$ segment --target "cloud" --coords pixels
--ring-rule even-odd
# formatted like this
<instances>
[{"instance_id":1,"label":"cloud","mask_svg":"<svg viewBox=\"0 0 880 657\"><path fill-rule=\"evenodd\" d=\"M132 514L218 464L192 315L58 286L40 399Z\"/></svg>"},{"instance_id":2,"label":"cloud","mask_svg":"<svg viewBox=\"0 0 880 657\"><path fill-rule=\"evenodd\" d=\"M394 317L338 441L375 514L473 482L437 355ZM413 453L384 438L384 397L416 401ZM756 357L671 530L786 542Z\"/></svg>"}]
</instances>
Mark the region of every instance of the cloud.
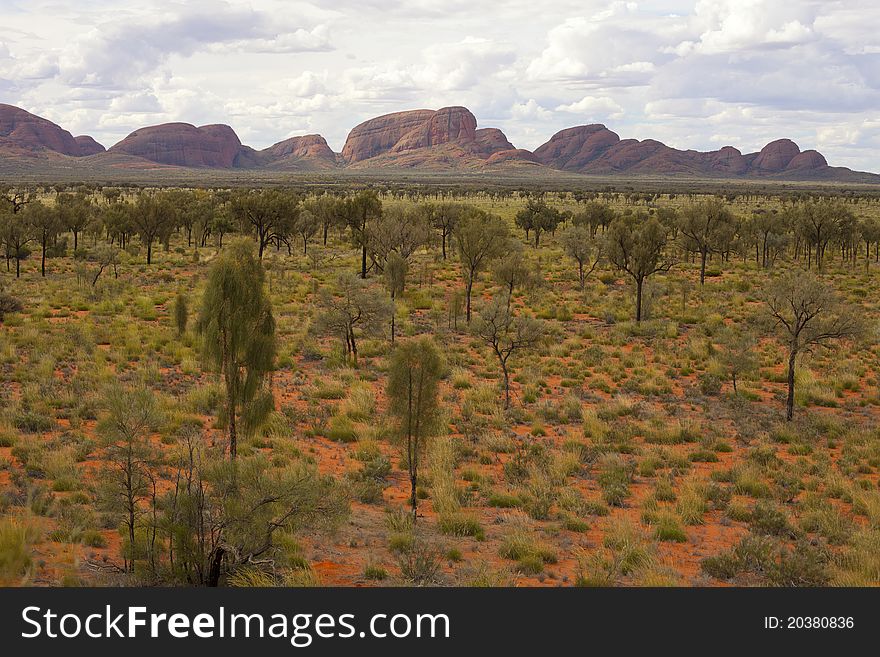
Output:
<instances>
[{"instance_id":1,"label":"cloud","mask_svg":"<svg viewBox=\"0 0 880 657\"><path fill-rule=\"evenodd\" d=\"M619 104L610 98L604 97L585 96L580 100L572 103L560 105L556 107L556 111L581 115L591 119L602 118L621 118L624 114L623 109Z\"/></svg>"},{"instance_id":2,"label":"cloud","mask_svg":"<svg viewBox=\"0 0 880 657\"><path fill-rule=\"evenodd\" d=\"M135 21L127 17L123 20L112 20L91 29L61 51L57 58L60 77L64 83L74 86L103 86L122 89L138 87L141 77L153 71L174 55L187 57L204 50L217 52L242 51L260 53L286 53L331 50L327 26L319 25L309 29L295 26L284 20L278 20L266 13L221 4L211 9L184 10L179 13L142 17Z\"/></svg>"},{"instance_id":3,"label":"cloud","mask_svg":"<svg viewBox=\"0 0 880 657\"><path fill-rule=\"evenodd\" d=\"M494 0L491 6L469 0L142 0L91 0L75 3L35 0L5 12L0 42L0 99L40 113L70 129L93 134L109 145L141 125L170 121L230 123L246 143L261 147L302 132L320 132L338 150L353 125L378 114L413 108L463 104L473 111L481 127L500 126L516 146L535 148L560 129L586 121L601 121L624 137L658 138L678 147L704 149L729 143L748 151L783 136L795 138L803 148L821 147L831 163L874 169L880 133L875 116L880 102L880 44L876 36L880 6L873 0L642 0L636 3L602 0Z\"/></svg>"},{"instance_id":4,"label":"cloud","mask_svg":"<svg viewBox=\"0 0 880 657\"><path fill-rule=\"evenodd\" d=\"M701 0L696 3L693 23L702 29L698 39L692 43L692 51L707 54L729 53L747 49L782 47L805 43L813 38L814 34L811 26L815 16L814 3L780 2L773 0Z\"/></svg>"}]
</instances>

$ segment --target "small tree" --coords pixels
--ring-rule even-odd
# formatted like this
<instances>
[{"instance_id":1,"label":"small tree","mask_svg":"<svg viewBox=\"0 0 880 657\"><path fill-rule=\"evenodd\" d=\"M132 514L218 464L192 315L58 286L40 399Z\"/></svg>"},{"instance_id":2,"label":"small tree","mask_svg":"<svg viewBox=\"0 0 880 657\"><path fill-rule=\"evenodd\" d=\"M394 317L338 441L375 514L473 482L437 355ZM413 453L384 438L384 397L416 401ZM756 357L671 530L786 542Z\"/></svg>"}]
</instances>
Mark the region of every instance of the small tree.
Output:
<instances>
[{"instance_id":1,"label":"small tree","mask_svg":"<svg viewBox=\"0 0 880 657\"><path fill-rule=\"evenodd\" d=\"M327 332L336 334L342 339L344 355L347 360L350 356L352 365L357 366L358 360L357 329L367 334L375 334L380 332L390 311L389 301L368 288L366 282L352 275L341 275L337 282L335 294L325 289L321 291L320 304L322 309L318 317L318 328Z\"/></svg>"},{"instance_id":2,"label":"small tree","mask_svg":"<svg viewBox=\"0 0 880 657\"><path fill-rule=\"evenodd\" d=\"M541 278L535 271L530 261L525 255L521 242L517 240L507 240L506 253L494 261L492 267L492 275L496 282L503 288L508 304L510 304L516 289L527 289L536 287L541 283Z\"/></svg>"},{"instance_id":3,"label":"small tree","mask_svg":"<svg viewBox=\"0 0 880 657\"><path fill-rule=\"evenodd\" d=\"M707 259L712 253L720 253L731 241L735 232L735 224L733 214L720 198L712 198L686 207L680 215L678 225L679 230L684 239L685 249L700 254L700 286L704 285Z\"/></svg>"},{"instance_id":4,"label":"small tree","mask_svg":"<svg viewBox=\"0 0 880 657\"><path fill-rule=\"evenodd\" d=\"M348 517L349 505L344 490L333 477L319 474L316 468L301 462L279 468L262 455L242 459L236 464L218 462L206 448L201 435L183 434L172 485L162 502L162 527L167 527L170 571L175 580L195 585L217 586L227 577L246 573L257 574L261 581L283 581L284 552L275 536L281 533L289 535L302 530L332 529Z\"/></svg>"},{"instance_id":5,"label":"small tree","mask_svg":"<svg viewBox=\"0 0 880 657\"><path fill-rule=\"evenodd\" d=\"M443 259L446 260L447 256L447 245L462 214L464 206L454 203L444 202L436 204L426 204L424 207L424 213L428 216L432 226L440 232L442 252Z\"/></svg>"},{"instance_id":6,"label":"small tree","mask_svg":"<svg viewBox=\"0 0 880 657\"><path fill-rule=\"evenodd\" d=\"M342 205L340 209L351 232L352 241L354 245L361 248L361 270L360 275L362 279L366 279L367 269L367 259L369 244L369 233L368 229L371 223L382 216L382 203L375 191L365 190L346 200Z\"/></svg>"},{"instance_id":7,"label":"small tree","mask_svg":"<svg viewBox=\"0 0 880 657\"><path fill-rule=\"evenodd\" d=\"M64 193L57 196L56 201L59 211L61 224L68 231L72 233L74 240L74 252L78 247L78 236L88 225L93 218L93 207L84 194L75 194Z\"/></svg>"},{"instance_id":8,"label":"small tree","mask_svg":"<svg viewBox=\"0 0 880 657\"><path fill-rule=\"evenodd\" d=\"M507 226L501 218L476 209L469 209L461 218L454 233L460 263L464 274L466 302L466 321L470 324L472 291L475 280L487 264L502 254L508 243L508 233Z\"/></svg>"},{"instance_id":9,"label":"small tree","mask_svg":"<svg viewBox=\"0 0 880 657\"><path fill-rule=\"evenodd\" d=\"M562 214L555 208L548 205L542 200L529 200L526 206L516 214L515 221L516 225L524 230L527 240L530 232L534 233L534 245L536 249L539 245L541 236L544 231L554 232L563 219Z\"/></svg>"},{"instance_id":10,"label":"small tree","mask_svg":"<svg viewBox=\"0 0 880 657\"><path fill-rule=\"evenodd\" d=\"M323 246L327 245L328 237L330 228L340 221L341 207L342 200L325 193L324 195L309 199L304 202L304 208L311 212L317 219L321 231Z\"/></svg>"},{"instance_id":11,"label":"small tree","mask_svg":"<svg viewBox=\"0 0 880 657\"><path fill-rule=\"evenodd\" d=\"M20 266L21 260L26 258L30 253L28 245L34 238L29 226L21 217L4 207L0 207L0 238L5 248L7 267L8 272L10 259L14 257L16 264L16 278L20 278Z\"/></svg>"},{"instance_id":12,"label":"small tree","mask_svg":"<svg viewBox=\"0 0 880 657\"><path fill-rule=\"evenodd\" d=\"M304 255L308 254L308 243L317 233L321 226L320 219L315 213L308 209L303 209L298 215L296 219L294 228L302 241Z\"/></svg>"},{"instance_id":13,"label":"small tree","mask_svg":"<svg viewBox=\"0 0 880 657\"><path fill-rule=\"evenodd\" d=\"M391 340L393 345L395 338L396 298L403 293L406 283L406 279L408 271L408 261L395 251L392 251L386 259L384 273L386 286L389 292L392 304L391 311Z\"/></svg>"},{"instance_id":14,"label":"small tree","mask_svg":"<svg viewBox=\"0 0 880 657\"><path fill-rule=\"evenodd\" d=\"M153 245L157 242L162 243L168 238L175 226L175 216L172 208L163 196L154 197L142 192L130 210L130 218L134 229L147 249L147 264L152 264Z\"/></svg>"},{"instance_id":15,"label":"small tree","mask_svg":"<svg viewBox=\"0 0 880 657\"><path fill-rule=\"evenodd\" d=\"M616 216L614 210L607 204L603 202L594 200L584 204L583 209L575 213L572 219L572 223L577 226L587 227L589 229L591 236L595 236L600 227L604 230L609 226Z\"/></svg>"},{"instance_id":16,"label":"small tree","mask_svg":"<svg viewBox=\"0 0 880 657\"><path fill-rule=\"evenodd\" d=\"M148 496L153 475L151 468L156 458L156 454L149 441L149 435L160 422L161 416L153 394L148 388L125 389L113 386L107 393L107 413L98 426L103 440L107 468L102 480L106 501L109 508L122 514L128 540L128 549L125 556L126 569L133 573L136 554L136 531L142 511L142 501Z\"/></svg>"},{"instance_id":17,"label":"small tree","mask_svg":"<svg viewBox=\"0 0 880 657\"><path fill-rule=\"evenodd\" d=\"M188 305L186 296L183 290L179 290L175 299L174 306L174 318L178 336L182 336L186 331L188 320Z\"/></svg>"},{"instance_id":18,"label":"small tree","mask_svg":"<svg viewBox=\"0 0 880 657\"><path fill-rule=\"evenodd\" d=\"M428 244L433 236L430 225L425 216L418 208L404 209L393 205L384 211L381 217L377 218L367 226L366 233L368 252L372 265L377 271L382 272L389 254L395 252L405 260L409 259L418 249Z\"/></svg>"},{"instance_id":19,"label":"small tree","mask_svg":"<svg viewBox=\"0 0 880 657\"><path fill-rule=\"evenodd\" d=\"M21 216L28 226L31 233L41 248L41 276L46 277L46 251L50 240L57 235L61 228L58 212L39 201L35 201L28 204Z\"/></svg>"},{"instance_id":20,"label":"small tree","mask_svg":"<svg viewBox=\"0 0 880 657\"><path fill-rule=\"evenodd\" d=\"M290 238L299 212L299 196L279 189L268 190L253 190L236 192L231 198L229 207L231 215L238 221L243 230L250 230L256 238L258 247L258 258L262 259L266 247L272 243L280 244Z\"/></svg>"},{"instance_id":21,"label":"small tree","mask_svg":"<svg viewBox=\"0 0 880 657\"><path fill-rule=\"evenodd\" d=\"M668 271L673 263L664 259L663 253L666 242L666 231L656 218L640 215L623 215L613 221L606 234L605 249L609 260L632 278L636 286L636 321L640 322L642 318L642 309L643 287L645 280L655 273Z\"/></svg>"},{"instance_id":22,"label":"small tree","mask_svg":"<svg viewBox=\"0 0 880 657\"><path fill-rule=\"evenodd\" d=\"M758 361L756 352L758 344L755 336L748 329L741 327L731 327L722 333L720 342L722 349L720 359L723 366L732 383L734 394L738 393L737 382L740 377L757 369Z\"/></svg>"},{"instance_id":23,"label":"small tree","mask_svg":"<svg viewBox=\"0 0 880 657\"><path fill-rule=\"evenodd\" d=\"M435 343L429 337L420 337L405 342L397 347L392 355L389 368L387 391L390 412L397 419L399 432L405 444L405 453L411 488L410 499L414 523L417 517L417 484L420 455L423 450L425 439L433 434L437 427L440 413L439 400L439 383L444 370L443 359Z\"/></svg>"},{"instance_id":24,"label":"small tree","mask_svg":"<svg viewBox=\"0 0 880 657\"><path fill-rule=\"evenodd\" d=\"M513 316L508 302L495 298L479 312L473 329L475 334L490 346L498 359L503 375L504 408L508 408L510 404L509 359L514 353L526 350L536 345L543 338L543 330L538 320L527 316Z\"/></svg>"},{"instance_id":25,"label":"small tree","mask_svg":"<svg viewBox=\"0 0 880 657\"><path fill-rule=\"evenodd\" d=\"M260 261L254 255L252 244L241 238L230 245L212 263L198 321L198 331L203 337L204 355L209 366L218 371L225 385L225 410L231 459L235 459L237 452L237 420L240 414L243 418L245 431L253 431L272 408L273 402L267 379L273 370L276 348L275 324L270 302L264 291L265 273Z\"/></svg>"},{"instance_id":26,"label":"small tree","mask_svg":"<svg viewBox=\"0 0 880 657\"><path fill-rule=\"evenodd\" d=\"M791 421L793 416L795 393L795 374L796 360L799 354L840 339L857 336L863 330L858 311L844 307L830 288L810 272L792 271L781 276L771 283L767 292L766 301L774 327L788 348L788 392L786 404L786 420Z\"/></svg>"},{"instance_id":27,"label":"small tree","mask_svg":"<svg viewBox=\"0 0 880 657\"><path fill-rule=\"evenodd\" d=\"M601 251L600 244L594 239L590 229L583 225L575 225L566 229L561 236L561 241L565 253L577 263L579 286L580 290L584 290L587 277L593 273L601 261Z\"/></svg>"},{"instance_id":28,"label":"small tree","mask_svg":"<svg viewBox=\"0 0 880 657\"><path fill-rule=\"evenodd\" d=\"M87 254L87 259L95 264L95 269L91 284L93 288L97 286L99 278L108 267L112 267L114 273L114 277L118 278L118 267L120 259L120 251L117 247L107 244L99 245L99 246Z\"/></svg>"}]
</instances>

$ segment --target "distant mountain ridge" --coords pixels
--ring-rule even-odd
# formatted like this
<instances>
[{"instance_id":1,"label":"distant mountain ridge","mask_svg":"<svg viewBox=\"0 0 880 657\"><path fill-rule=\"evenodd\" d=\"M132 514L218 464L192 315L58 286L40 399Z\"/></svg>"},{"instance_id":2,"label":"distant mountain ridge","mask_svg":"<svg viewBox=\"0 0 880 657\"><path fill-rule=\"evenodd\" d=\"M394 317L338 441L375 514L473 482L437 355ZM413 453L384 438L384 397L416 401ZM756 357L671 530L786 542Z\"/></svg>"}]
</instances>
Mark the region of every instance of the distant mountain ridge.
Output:
<instances>
[{"instance_id":1,"label":"distant mountain ridge","mask_svg":"<svg viewBox=\"0 0 880 657\"><path fill-rule=\"evenodd\" d=\"M582 125L561 130L533 152L515 147L499 128L478 128L475 115L462 106L402 111L371 118L352 128L340 153L335 153L320 134L292 137L260 151L242 144L234 129L224 124L199 126L178 122L139 128L107 150L89 136L74 137L58 125L15 106L0 104L0 158L25 163L47 158L84 158L90 166L137 168L176 167L191 169L258 169L305 172L349 168L360 170L391 168L436 171L472 170L489 172L515 168L526 171L534 167L588 175L694 176L699 177L827 181L880 183L880 175L829 166L824 156L816 150L802 150L790 139L775 140L756 153L745 154L730 145L715 151L677 150L655 140L622 139L602 124Z\"/></svg>"},{"instance_id":2,"label":"distant mountain ridge","mask_svg":"<svg viewBox=\"0 0 880 657\"><path fill-rule=\"evenodd\" d=\"M559 132L534 152L537 161L552 168L581 173L608 174L620 172L686 174L717 176L762 176L792 172L806 172L830 168L823 155L814 150L803 151L790 139L780 139L767 144L760 152L743 155L739 150L728 145L717 151L702 152L691 150L681 151L654 140L621 140L618 135L599 123L566 129Z\"/></svg>"}]
</instances>

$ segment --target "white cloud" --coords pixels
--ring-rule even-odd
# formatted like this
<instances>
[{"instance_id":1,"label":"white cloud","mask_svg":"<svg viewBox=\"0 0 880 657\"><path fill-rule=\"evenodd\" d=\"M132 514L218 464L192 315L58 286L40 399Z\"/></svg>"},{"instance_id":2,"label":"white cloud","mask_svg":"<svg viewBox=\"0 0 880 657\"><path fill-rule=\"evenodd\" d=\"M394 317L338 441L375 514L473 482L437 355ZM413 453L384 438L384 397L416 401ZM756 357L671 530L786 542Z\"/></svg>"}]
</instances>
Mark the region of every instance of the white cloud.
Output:
<instances>
[{"instance_id":1,"label":"white cloud","mask_svg":"<svg viewBox=\"0 0 880 657\"><path fill-rule=\"evenodd\" d=\"M620 118L624 115L623 108L616 102L610 98L604 97L585 96L580 100L572 103L560 105L556 107L556 111L564 112L581 115L591 119Z\"/></svg>"}]
</instances>

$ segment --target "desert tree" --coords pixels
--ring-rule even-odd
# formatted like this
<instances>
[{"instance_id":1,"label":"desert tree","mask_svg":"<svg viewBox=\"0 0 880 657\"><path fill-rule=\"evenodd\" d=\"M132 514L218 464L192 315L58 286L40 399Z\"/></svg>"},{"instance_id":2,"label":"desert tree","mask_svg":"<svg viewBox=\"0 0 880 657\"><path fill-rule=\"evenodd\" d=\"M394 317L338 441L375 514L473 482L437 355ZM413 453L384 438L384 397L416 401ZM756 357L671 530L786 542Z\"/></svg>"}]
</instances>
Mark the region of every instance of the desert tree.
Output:
<instances>
[{"instance_id":1,"label":"desert tree","mask_svg":"<svg viewBox=\"0 0 880 657\"><path fill-rule=\"evenodd\" d=\"M364 190L345 200L342 206L341 211L351 232L352 243L361 249L361 266L360 277L365 280L367 273L367 261L369 245L369 234L368 229L371 223L381 217L383 212L382 203L375 191L369 190Z\"/></svg>"},{"instance_id":2,"label":"desert tree","mask_svg":"<svg viewBox=\"0 0 880 657\"><path fill-rule=\"evenodd\" d=\"M133 219L133 205L126 202L117 202L102 208L97 215L101 225L94 231L95 235L103 231L109 239L111 244L117 243L121 249L126 249L129 237L135 230Z\"/></svg>"},{"instance_id":3,"label":"desert tree","mask_svg":"<svg viewBox=\"0 0 880 657\"><path fill-rule=\"evenodd\" d=\"M731 382L734 394L738 392L737 386L740 377L756 370L759 364L757 355L758 341L753 331L748 326L729 326L721 333L719 342L721 347L719 359L724 370Z\"/></svg>"},{"instance_id":4,"label":"desert tree","mask_svg":"<svg viewBox=\"0 0 880 657\"><path fill-rule=\"evenodd\" d=\"M775 262L780 253L785 249L789 241L789 231L793 223L791 210L779 213L760 208L753 212L749 222L748 227L753 234L755 240L756 262L763 268L770 268Z\"/></svg>"},{"instance_id":5,"label":"desert tree","mask_svg":"<svg viewBox=\"0 0 880 657\"><path fill-rule=\"evenodd\" d=\"M216 238L217 247L222 249L224 236L234 232L236 228L236 222L230 204L227 203L217 208L213 214L210 225L210 231Z\"/></svg>"},{"instance_id":6,"label":"desert tree","mask_svg":"<svg viewBox=\"0 0 880 657\"><path fill-rule=\"evenodd\" d=\"M537 287L544 281L535 267L526 255L520 240L508 239L506 248L503 249L503 254L492 262L491 273L496 283L503 288L507 304L511 303L514 293L519 289L529 289Z\"/></svg>"},{"instance_id":7,"label":"desert tree","mask_svg":"<svg viewBox=\"0 0 880 657\"><path fill-rule=\"evenodd\" d=\"M0 201L6 201L2 204L14 215L22 211L27 204L33 200L36 196L32 189L24 188L16 188L9 186L0 187Z\"/></svg>"},{"instance_id":8,"label":"desert tree","mask_svg":"<svg viewBox=\"0 0 880 657\"><path fill-rule=\"evenodd\" d=\"M811 273L802 271L790 271L771 282L766 293L766 303L773 327L787 348L788 356L786 418L789 422L793 418L795 395L795 378L796 360L800 354L837 340L856 337L864 330L858 311L845 307L830 287Z\"/></svg>"},{"instance_id":9,"label":"desert tree","mask_svg":"<svg viewBox=\"0 0 880 657\"><path fill-rule=\"evenodd\" d=\"M502 255L508 244L508 228L501 218L478 209L471 208L463 214L454 233L458 256L465 280L466 320L469 324L471 320L471 305L473 286L480 273L496 258Z\"/></svg>"},{"instance_id":10,"label":"desert tree","mask_svg":"<svg viewBox=\"0 0 880 657\"><path fill-rule=\"evenodd\" d=\"M610 262L630 276L636 285L636 321L640 322L642 318L643 287L645 280L656 273L668 271L672 266L672 261L664 258L664 251L667 241L667 232L656 218L641 213L634 215L622 215L613 221L606 232L604 250Z\"/></svg>"},{"instance_id":11,"label":"desert tree","mask_svg":"<svg viewBox=\"0 0 880 657\"><path fill-rule=\"evenodd\" d=\"M222 206L215 194L210 194L204 197L200 196L194 206L190 211L192 214L192 231L195 237L195 247L205 247L209 238L213 232L215 219Z\"/></svg>"},{"instance_id":12,"label":"desert tree","mask_svg":"<svg viewBox=\"0 0 880 657\"><path fill-rule=\"evenodd\" d=\"M172 469L172 485L162 500L160 524L169 536L166 572L177 582L206 586L217 586L230 577L246 573L264 573L265 581L282 580L284 553L275 536L282 533L289 535L298 531L332 529L345 519L349 512L349 503L342 488L332 477L320 475L315 467L302 463L278 467L262 455L241 459L234 464L222 461L207 446L199 431L186 431L181 436Z\"/></svg>"},{"instance_id":13,"label":"desert tree","mask_svg":"<svg viewBox=\"0 0 880 657\"><path fill-rule=\"evenodd\" d=\"M388 374L387 392L390 412L397 421L398 431L405 447L405 456L410 482L410 501L414 523L417 517L417 486L420 457L426 439L436 431L440 420L439 385L445 366L440 351L431 338L423 336L400 343L391 355Z\"/></svg>"},{"instance_id":14,"label":"desert tree","mask_svg":"<svg viewBox=\"0 0 880 657\"><path fill-rule=\"evenodd\" d=\"M27 257L30 252L28 244L35 240L27 222L12 212L11 208L3 208L0 212L0 238L4 246L7 268L7 272L10 267L10 260L15 258L16 268L16 278L20 278L21 270L21 260Z\"/></svg>"},{"instance_id":15,"label":"desert tree","mask_svg":"<svg viewBox=\"0 0 880 657\"><path fill-rule=\"evenodd\" d=\"M804 239L807 250L808 262L808 268L813 263L813 252L815 248L815 260L817 271L821 272L828 244L839 235L842 223L852 216L851 210L838 200L823 200L814 202L805 202L798 205L796 213L797 230Z\"/></svg>"},{"instance_id":16,"label":"desert tree","mask_svg":"<svg viewBox=\"0 0 880 657\"><path fill-rule=\"evenodd\" d=\"M541 235L545 232L554 232L563 219L562 213L542 200L528 200L525 208L517 212L515 219L516 225L524 230L527 240L530 232L534 233L534 245L536 249L539 245Z\"/></svg>"},{"instance_id":17,"label":"desert tree","mask_svg":"<svg viewBox=\"0 0 880 657\"><path fill-rule=\"evenodd\" d=\"M159 427L162 416L154 395L150 389L143 385L131 389L114 386L109 389L106 395L106 413L98 425L105 455L106 469L101 478L101 486L104 500L110 510L118 512L123 516L122 524L126 531L128 543L125 558L126 570L134 573L134 563L138 554L136 535L139 520L143 512L142 502L148 497L153 476L152 469L157 459L157 454L148 437Z\"/></svg>"},{"instance_id":18,"label":"desert tree","mask_svg":"<svg viewBox=\"0 0 880 657\"><path fill-rule=\"evenodd\" d=\"M308 208L304 208L299 212L294 224L294 230L299 236L302 242L304 255L308 254L308 243L318 232L320 228L320 218Z\"/></svg>"},{"instance_id":19,"label":"desert tree","mask_svg":"<svg viewBox=\"0 0 880 657\"><path fill-rule=\"evenodd\" d=\"M380 334L390 311L390 305L387 299L371 290L365 281L353 275L342 274L338 279L334 290L322 289L320 296L320 312L317 319L317 329L336 335L342 340L344 357L356 367L358 363L358 332L368 335Z\"/></svg>"},{"instance_id":20,"label":"desert tree","mask_svg":"<svg viewBox=\"0 0 880 657\"><path fill-rule=\"evenodd\" d=\"M408 207L392 206L385 209L380 217L369 223L366 229L366 237L371 264L378 272L382 272L389 254L395 252L406 261L419 249L429 244L433 235L427 219L423 211L417 207Z\"/></svg>"},{"instance_id":21,"label":"desert tree","mask_svg":"<svg viewBox=\"0 0 880 657\"><path fill-rule=\"evenodd\" d=\"M41 248L41 276L46 277L46 253L50 240L57 235L61 228L61 224L59 214L55 208L51 208L40 201L30 202L20 217L27 225L29 230L35 241L39 243Z\"/></svg>"},{"instance_id":22,"label":"desert tree","mask_svg":"<svg viewBox=\"0 0 880 657\"><path fill-rule=\"evenodd\" d=\"M118 268L120 261L120 250L114 245L105 243L99 245L90 251L85 255L85 259L93 263L95 267L91 282L91 286L95 288L100 277L107 268L112 268L114 273L114 278L118 278Z\"/></svg>"},{"instance_id":23,"label":"desert tree","mask_svg":"<svg viewBox=\"0 0 880 657\"><path fill-rule=\"evenodd\" d=\"M232 217L236 219L242 228L251 230L256 238L258 249L258 258L262 259L266 247L272 243L279 245L289 238L299 210L299 199L295 194L279 189L269 189L267 190L249 190L236 192L229 201L229 206Z\"/></svg>"},{"instance_id":24,"label":"desert tree","mask_svg":"<svg viewBox=\"0 0 880 657\"><path fill-rule=\"evenodd\" d=\"M524 315L514 315L507 300L496 297L479 311L473 327L474 334L490 346L498 360L503 376L504 408L508 408L510 404L510 359L513 354L527 350L537 345L543 337L543 328L537 319Z\"/></svg>"},{"instance_id":25,"label":"desert tree","mask_svg":"<svg viewBox=\"0 0 880 657\"><path fill-rule=\"evenodd\" d=\"M449 202L443 202L434 204L426 204L423 209L425 213L429 218L431 224L440 234L442 256L445 261L447 257L447 245L450 241L453 233L464 208L462 204Z\"/></svg>"},{"instance_id":26,"label":"desert tree","mask_svg":"<svg viewBox=\"0 0 880 657\"><path fill-rule=\"evenodd\" d=\"M678 239L679 217L679 211L675 208L667 206L656 207L655 214L662 225L667 229L669 238L672 240Z\"/></svg>"},{"instance_id":27,"label":"desert tree","mask_svg":"<svg viewBox=\"0 0 880 657\"><path fill-rule=\"evenodd\" d=\"M259 259L254 256L252 245L246 240L237 240L224 249L211 265L198 319L197 328L203 339L205 362L220 375L225 387L225 410L230 456L235 459L237 452L237 424L240 416L246 432L252 432L273 407L270 377L273 370L276 350L275 322L270 302L264 290L265 272Z\"/></svg>"},{"instance_id":28,"label":"desert tree","mask_svg":"<svg viewBox=\"0 0 880 657\"><path fill-rule=\"evenodd\" d=\"M326 246L330 229L339 222L342 212L341 204L344 203L336 197L326 193L319 196L307 199L304 203L304 208L313 214L317 219L321 232L323 245Z\"/></svg>"},{"instance_id":29,"label":"desert tree","mask_svg":"<svg viewBox=\"0 0 880 657\"><path fill-rule=\"evenodd\" d=\"M721 199L715 197L687 205L679 214L678 227L686 250L699 254L700 260L700 286L704 285L707 261L710 255L722 252L734 236L736 227L732 212Z\"/></svg>"},{"instance_id":30,"label":"desert tree","mask_svg":"<svg viewBox=\"0 0 880 657\"><path fill-rule=\"evenodd\" d=\"M175 298L173 307L174 321L178 336L182 336L186 332L189 315L187 298L183 289L180 289Z\"/></svg>"},{"instance_id":31,"label":"desert tree","mask_svg":"<svg viewBox=\"0 0 880 657\"><path fill-rule=\"evenodd\" d=\"M146 261L148 265L152 263L153 246L157 242L163 242L167 240L174 228L175 220L175 214L169 202L164 196L158 195L154 196L146 193L141 193L131 208L129 216L133 230L139 237L147 249Z\"/></svg>"},{"instance_id":32,"label":"desert tree","mask_svg":"<svg viewBox=\"0 0 880 657\"><path fill-rule=\"evenodd\" d=\"M880 242L880 221L873 217L861 219L859 230L861 237L865 244L865 270L868 271L871 257L870 254L871 245L874 244L875 248Z\"/></svg>"},{"instance_id":33,"label":"desert tree","mask_svg":"<svg viewBox=\"0 0 880 657\"><path fill-rule=\"evenodd\" d=\"M185 232L188 247L193 246L193 238L195 234L195 247L204 246L210 231L211 223L217 204L215 193L204 190L193 190L191 191L179 192L170 198L177 208L178 224Z\"/></svg>"},{"instance_id":34,"label":"desert tree","mask_svg":"<svg viewBox=\"0 0 880 657\"><path fill-rule=\"evenodd\" d=\"M583 208L575 212L572 218L572 223L577 226L582 226L587 227L590 231L591 236L595 236L600 227L604 231L614 219L616 214L611 206L604 202L593 200L584 204Z\"/></svg>"},{"instance_id":35,"label":"desert tree","mask_svg":"<svg viewBox=\"0 0 880 657\"><path fill-rule=\"evenodd\" d=\"M579 286L580 290L584 290L586 279L595 271L601 260L601 242L596 240L590 229L583 225L571 225L561 234L560 239L565 254L574 260L577 265Z\"/></svg>"},{"instance_id":36,"label":"desert tree","mask_svg":"<svg viewBox=\"0 0 880 657\"><path fill-rule=\"evenodd\" d=\"M390 295L391 301L391 339L392 345L395 341L396 327L395 325L396 311L396 299L404 292L408 270L408 261L396 251L391 251L387 257L385 262L384 275L385 283Z\"/></svg>"},{"instance_id":37,"label":"desert tree","mask_svg":"<svg viewBox=\"0 0 880 657\"><path fill-rule=\"evenodd\" d=\"M62 227L73 235L74 242L73 249L77 251L79 235L86 229L93 218L94 208L87 197L83 194L60 193L55 197Z\"/></svg>"}]
</instances>

